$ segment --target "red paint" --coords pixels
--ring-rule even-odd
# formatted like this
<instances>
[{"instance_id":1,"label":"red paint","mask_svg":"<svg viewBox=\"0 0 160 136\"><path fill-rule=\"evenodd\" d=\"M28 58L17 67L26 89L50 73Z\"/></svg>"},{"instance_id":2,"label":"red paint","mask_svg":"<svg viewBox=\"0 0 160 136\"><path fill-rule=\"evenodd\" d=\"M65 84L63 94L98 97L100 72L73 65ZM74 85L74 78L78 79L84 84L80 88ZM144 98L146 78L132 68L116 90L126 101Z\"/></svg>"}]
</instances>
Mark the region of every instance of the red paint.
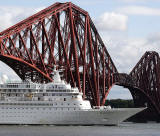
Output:
<instances>
[{"instance_id":1,"label":"red paint","mask_svg":"<svg viewBox=\"0 0 160 136\"><path fill-rule=\"evenodd\" d=\"M73 86L77 86L83 94L83 99L89 99L92 105L104 105L107 95L114 84L120 85L129 88L137 106L144 106L144 102L150 103L160 114L160 62L159 55L155 52L146 52L144 55L134 68L129 75L125 74L120 74L117 70L102 40L93 22L86 11L75 5L69 2L65 3L56 3L30 17L7 29L0 33L0 60L10 66L19 76L22 80L26 80L30 79L34 82L51 82L52 80L51 74L54 66L58 64L58 68L65 69L63 73L65 80ZM134 90L139 90L139 92L135 92Z\"/></svg>"}]
</instances>

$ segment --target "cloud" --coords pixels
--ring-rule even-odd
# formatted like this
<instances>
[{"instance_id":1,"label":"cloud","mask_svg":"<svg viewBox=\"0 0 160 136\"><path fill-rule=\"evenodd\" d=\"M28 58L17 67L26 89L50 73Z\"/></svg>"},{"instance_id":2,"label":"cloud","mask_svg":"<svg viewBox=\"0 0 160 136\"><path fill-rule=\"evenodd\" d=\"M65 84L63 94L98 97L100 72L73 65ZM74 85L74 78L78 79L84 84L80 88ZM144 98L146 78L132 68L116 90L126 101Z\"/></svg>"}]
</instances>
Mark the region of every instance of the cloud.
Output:
<instances>
[{"instance_id":1,"label":"cloud","mask_svg":"<svg viewBox=\"0 0 160 136\"><path fill-rule=\"evenodd\" d=\"M127 29L127 25L128 17L125 15L113 12L107 12L103 13L100 17L95 20L96 27L98 27L98 29L103 31L110 30L116 30L123 31Z\"/></svg>"},{"instance_id":2,"label":"cloud","mask_svg":"<svg viewBox=\"0 0 160 136\"><path fill-rule=\"evenodd\" d=\"M1 6L0 7L0 32L15 24L29 16L32 15L37 12L41 10L43 8L31 8L17 7L13 7L5 6L7 7Z\"/></svg>"},{"instance_id":3,"label":"cloud","mask_svg":"<svg viewBox=\"0 0 160 136\"><path fill-rule=\"evenodd\" d=\"M107 98L108 100L111 99L132 99L132 96L130 92L127 88L124 88L120 86L115 85L115 86L112 87L109 93Z\"/></svg>"},{"instance_id":4,"label":"cloud","mask_svg":"<svg viewBox=\"0 0 160 136\"><path fill-rule=\"evenodd\" d=\"M143 38L125 38L128 36L116 36L116 34L111 35L113 34L108 35L108 34L103 35L103 39L107 49L115 65L119 72L120 73L127 73L129 74L134 67L138 62L142 56L146 51L155 51L159 53L160 56L160 33L151 33L153 34L149 34L147 37ZM128 89L127 89L120 87L114 86L111 90L108 96L108 99L113 99L117 98L126 99L132 99L132 97Z\"/></svg>"},{"instance_id":5,"label":"cloud","mask_svg":"<svg viewBox=\"0 0 160 136\"><path fill-rule=\"evenodd\" d=\"M154 2L152 1L156 2L159 2L160 0L115 0L118 1L128 3L141 3Z\"/></svg>"},{"instance_id":6,"label":"cloud","mask_svg":"<svg viewBox=\"0 0 160 136\"><path fill-rule=\"evenodd\" d=\"M155 51L159 53L160 53L160 33L154 33L149 35L145 38L128 38L124 37L118 38L114 35L106 36L108 35L103 36L104 41L107 48L115 65L120 73L129 73L134 67L139 60L146 51Z\"/></svg>"},{"instance_id":7,"label":"cloud","mask_svg":"<svg viewBox=\"0 0 160 136\"><path fill-rule=\"evenodd\" d=\"M137 15L152 16L160 16L160 9L158 8L153 8L142 6L128 6L124 7L117 9L117 12L119 12L123 14L130 15Z\"/></svg>"},{"instance_id":8,"label":"cloud","mask_svg":"<svg viewBox=\"0 0 160 136\"><path fill-rule=\"evenodd\" d=\"M20 80L20 79L16 73L8 66L4 63L2 62L0 62L0 82L1 80L1 76L3 75L7 75L8 79L11 80Z\"/></svg>"},{"instance_id":9,"label":"cloud","mask_svg":"<svg viewBox=\"0 0 160 136\"><path fill-rule=\"evenodd\" d=\"M0 32L15 24L29 16L32 15L37 12L43 9L41 8L43 7L37 8L32 8L16 7L8 7L10 6L5 7L0 6ZM16 74L11 68L4 64L5 63L0 62L0 76L2 76L4 74L8 76L10 80L11 78L12 80L16 79L14 80L19 80L19 78Z\"/></svg>"},{"instance_id":10,"label":"cloud","mask_svg":"<svg viewBox=\"0 0 160 136\"><path fill-rule=\"evenodd\" d=\"M157 44L155 45L159 44L160 46L160 33L153 33L149 35L147 39L148 39L148 43Z\"/></svg>"},{"instance_id":11,"label":"cloud","mask_svg":"<svg viewBox=\"0 0 160 136\"><path fill-rule=\"evenodd\" d=\"M129 3L138 2L144 2L149 0L117 0L115 1L120 1Z\"/></svg>"}]
</instances>

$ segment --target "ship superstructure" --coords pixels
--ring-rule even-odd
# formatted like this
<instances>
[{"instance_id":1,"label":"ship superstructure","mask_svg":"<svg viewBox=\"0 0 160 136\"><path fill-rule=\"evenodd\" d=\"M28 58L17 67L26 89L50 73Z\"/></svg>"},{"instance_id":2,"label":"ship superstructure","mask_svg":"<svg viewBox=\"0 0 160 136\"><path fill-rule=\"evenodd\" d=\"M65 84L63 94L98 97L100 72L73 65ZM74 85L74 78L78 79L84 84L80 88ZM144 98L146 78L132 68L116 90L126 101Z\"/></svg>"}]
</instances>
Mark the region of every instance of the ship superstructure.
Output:
<instances>
[{"instance_id":1,"label":"ship superstructure","mask_svg":"<svg viewBox=\"0 0 160 136\"><path fill-rule=\"evenodd\" d=\"M45 84L34 83L29 81L25 82L12 82L0 84L0 124L52 124L71 125L69 124L86 125L100 124L109 125L115 125L119 123L138 112L139 112L145 108L135 108L111 109L108 105L108 107L103 106L99 107L91 107L89 100L83 100L82 97L83 93L79 92L78 88L73 88L63 80L61 80L58 70L54 69L53 82Z\"/></svg>"}]
</instances>

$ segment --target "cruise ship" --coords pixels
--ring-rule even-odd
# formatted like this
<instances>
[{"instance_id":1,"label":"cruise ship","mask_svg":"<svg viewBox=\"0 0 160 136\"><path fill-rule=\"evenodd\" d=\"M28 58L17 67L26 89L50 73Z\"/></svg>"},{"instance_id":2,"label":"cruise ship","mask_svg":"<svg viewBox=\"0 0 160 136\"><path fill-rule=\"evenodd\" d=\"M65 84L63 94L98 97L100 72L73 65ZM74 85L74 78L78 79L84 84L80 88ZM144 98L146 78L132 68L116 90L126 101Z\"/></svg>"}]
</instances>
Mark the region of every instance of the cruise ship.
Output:
<instances>
[{"instance_id":1,"label":"cruise ship","mask_svg":"<svg viewBox=\"0 0 160 136\"><path fill-rule=\"evenodd\" d=\"M109 106L92 107L88 100L83 100L82 97L83 93L79 92L78 88L73 88L63 80L61 78L58 70L54 69L53 71L54 73L53 80L54 81L46 84L41 84L30 82L8 82L0 84L0 124L44 124L67 125L117 125L129 117L145 109L146 108L112 108Z\"/></svg>"}]
</instances>

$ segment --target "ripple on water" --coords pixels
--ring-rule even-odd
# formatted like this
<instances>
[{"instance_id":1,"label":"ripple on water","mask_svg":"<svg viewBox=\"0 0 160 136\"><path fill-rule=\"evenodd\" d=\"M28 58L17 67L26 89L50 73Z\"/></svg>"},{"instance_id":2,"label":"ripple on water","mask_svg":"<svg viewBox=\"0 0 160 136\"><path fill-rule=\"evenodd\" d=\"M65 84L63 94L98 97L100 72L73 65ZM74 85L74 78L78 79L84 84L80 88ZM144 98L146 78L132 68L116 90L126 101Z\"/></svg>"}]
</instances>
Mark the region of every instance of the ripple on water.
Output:
<instances>
[{"instance_id":1,"label":"ripple on water","mask_svg":"<svg viewBox=\"0 0 160 136\"><path fill-rule=\"evenodd\" d=\"M123 123L118 126L65 126L45 125L0 125L0 136L44 136L88 136L140 136L160 136L160 124L156 123L132 123L127 122Z\"/></svg>"}]
</instances>

